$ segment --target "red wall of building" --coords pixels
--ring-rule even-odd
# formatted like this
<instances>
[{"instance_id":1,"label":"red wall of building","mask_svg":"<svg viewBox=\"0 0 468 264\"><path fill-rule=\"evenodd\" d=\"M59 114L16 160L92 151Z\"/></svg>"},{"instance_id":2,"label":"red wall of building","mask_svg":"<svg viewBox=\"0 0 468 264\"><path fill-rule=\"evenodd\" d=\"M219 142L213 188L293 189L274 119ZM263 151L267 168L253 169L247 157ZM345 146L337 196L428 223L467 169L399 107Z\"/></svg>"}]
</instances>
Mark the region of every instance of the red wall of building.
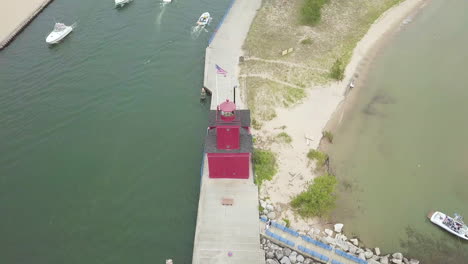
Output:
<instances>
[{"instance_id":1,"label":"red wall of building","mask_svg":"<svg viewBox=\"0 0 468 264\"><path fill-rule=\"evenodd\" d=\"M217 138L217 148L220 149L239 149L240 145L240 127L238 126L218 126L216 127L217 131L216 130Z\"/></svg>"},{"instance_id":2,"label":"red wall of building","mask_svg":"<svg viewBox=\"0 0 468 264\"><path fill-rule=\"evenodd\" d=\"M244 179L248 179L250 170L250 153L207 153L208 158L209 176L211 178L221 178Z\"/></svg>"}]
</instances>

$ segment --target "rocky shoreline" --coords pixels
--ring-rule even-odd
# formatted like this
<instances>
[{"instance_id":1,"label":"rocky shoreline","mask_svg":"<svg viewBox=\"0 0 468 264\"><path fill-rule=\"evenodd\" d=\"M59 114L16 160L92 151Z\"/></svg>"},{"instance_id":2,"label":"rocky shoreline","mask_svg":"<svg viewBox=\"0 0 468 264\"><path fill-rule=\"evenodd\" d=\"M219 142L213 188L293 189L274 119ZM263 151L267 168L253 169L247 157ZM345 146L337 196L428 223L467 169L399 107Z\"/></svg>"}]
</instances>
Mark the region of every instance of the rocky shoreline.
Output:
<instances>
[{"instance_id":1,"label":"rocky shoreline","mask_svg":"<svg viewBox=\"0 0 468 264\"><path fill-rule=\"evenodd\" d=\"M419 260L405 258L403 254L398 252L391 254L381 255L381 250L378 248L365 248L359 247L360 243L358 238L354 238L348 239L342 232L344 225L337 222L334 226L334 230L328 229L321 230L318 228L310 227L306 230L295 230L301 235L306 235L314 239L324 243L366 261L370 264L419 264ZM261 238L261 247L265 252L265 256L266 264L305 264L324 263L304 256L295 250L288 247L281 246L268 238ZM269 199L263 200L259 199L260 213L260 217L276 220L277 223L286 226L290 225L285 221L280 219L276 219L276 215L279 214Z\"/></svg>"}]
</instances>

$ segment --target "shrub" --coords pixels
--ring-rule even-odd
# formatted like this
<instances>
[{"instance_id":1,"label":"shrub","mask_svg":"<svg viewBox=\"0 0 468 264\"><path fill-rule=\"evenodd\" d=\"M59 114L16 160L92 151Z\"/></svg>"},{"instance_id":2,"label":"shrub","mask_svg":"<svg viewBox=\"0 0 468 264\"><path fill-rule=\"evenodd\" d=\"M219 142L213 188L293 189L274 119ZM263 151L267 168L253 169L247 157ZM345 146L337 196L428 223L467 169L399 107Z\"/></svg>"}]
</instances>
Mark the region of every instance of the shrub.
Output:
<instances>
[{"instance_id":1,"label":"shrub","mask_svg":"<svg viewBox=\"0 0 468 264\"><path fill-rule=\"evenodd\" d=\"M290 220L286 218L281 219L285 222L285 226L289 228L290 226Z\"/></svg>"},{"instance_id":2,"label":"shrub","mask_svg":"<svg viewBox=\"0 0 468 264\"><path fill-rule=\"evenodd\" d=\"M330 1L328 0L304 0L300 11L300 17L301 21L303 24L312 26L317 24L320 21L321 17L321 10L324 5Z\"/></svg>"},{"instance_id":3,"label":"shrub","mask_svg":"<svg viewBox=\"0 0 468 264\"><path fill-rule=\"evenodd\" d=\"M309 159L317 161L316 162L317 168L322 168L325 164L328 159L328 155L324 153L317 150L312 149L308 152L307 156Z\"/></svg>"},{"instance_id":4,"label":"shrub","mask_svg":"<svg viewBox=\"0 0 468 264\"><path fill-rule=\"evenodd\" d=\"M251 123L253 128L257 130L260 130L262 126L262 123L258 121L254 118L252 119L252 123Z\"/></svg>"},{"instance_id":5,"label":"shrub","mask_svg":"<svg viewBox=\"0 0 468 264\"><path fill-rule=\"evenodd\" d=\"M254 149L253 159L255 171L255 180L258 186L260 186L264 180L271 180L273 176L277 173L277 167L276 158L273 152L266 150L258 149Z\"/></svg>"},{"instance_id":6,"label":"shrub","mask_svg":"<svg viewBox=\"0 0 468 264\"><path fill-rule=\"evenodd\" d=\"M291 136L289 136L286 132L282 132L280 133L276 136L277 140L281 143L286 143L288 144L292 142L292 140Z\"/></svg>"},{"instance_id":7,"label":"shrub","mask_svg":"<svg viewBox=\"0 0 468 264\"><path fill-rule=\"evenodd\" d=\"M330 77L336 80L342 80L344 77L344 66L341 60L339 59L337 59L333 65L330 71Z\"/></svg>"},{"instance_id":8,"label":"shrub","mask_svg":"<svg viewBox=\"0 0 468 264\"><path fill-rule=\"evenodd\" d=\"M337 182L336 177L332 175L327 174L315 178L313 183L308 186L307 190L294 197L290 204L301 216L305 217L322 216L328 213L335 206L336 196L334 193Z\"/></svg>"},{"instance_id":9,"label":"shrub","mask_svg":"<svg viewBox=\"0 0 468 264\"><path fill-rule=\"evenodd\" d=\"M302 40L301 41L300 43L304 45L311 45L312 43L312 39L311 38L307 38Z\"/></svg>"},{"instance_id":10,"label":"shrub","mask_svg":"<svg viewBox=\"0 0 468 264\"><path fill-rule=\"evenodd\" d=\"M333 143L333 134L329 131L323 131L323 133L322 133L324 138L325 138L331 143Z\"/></svg>"}]
</instances>

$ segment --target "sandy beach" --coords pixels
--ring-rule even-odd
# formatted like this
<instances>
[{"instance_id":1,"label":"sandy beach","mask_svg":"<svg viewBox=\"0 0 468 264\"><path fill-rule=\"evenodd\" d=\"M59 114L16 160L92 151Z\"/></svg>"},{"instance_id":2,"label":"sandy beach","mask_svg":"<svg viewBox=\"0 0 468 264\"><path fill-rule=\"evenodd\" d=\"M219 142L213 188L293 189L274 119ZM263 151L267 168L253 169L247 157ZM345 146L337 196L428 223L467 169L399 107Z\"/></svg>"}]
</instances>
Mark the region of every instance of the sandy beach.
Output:
<instances>
[{"instance_id":1,"label":"sandy beach","mask_svg":"<svg viewBox=\"0 0 468 264\"><path fill-rule=\"evenodd\" d=\"M49 3L53 0L16 0L14 1L3 1L2 6L0 10L0 49L7 45L10 40L26 25L30 22L29 21Z\"/></svg>"},{"instance_id":2,"label":"sandy beach","mask_svg":"<svg viewBox=\"0 0 468 264\"><path fill-rule=\"evenodd\" d=\"M291 108L275 107L276 117L269 121L265 122L260 130L254 131L256 137L262 139L272 138L277 134L284 131L291 136L292 142L288 144L265 140L262 144L266 145L277 155L278 167L278 172L271 181L264 182L260 193L260 197L268 197L277 208L281 208L281 215L277 216L278 219L287 218L296 229L307 230L310 226L323 227L328 223L324 223L319 219L303 219L295 216L288 205L292 197L298 194L317 176L314 172L314 166L308 159L306 155L309 150L318 148L322 136L322 132L332 116L337 110L345 98L345 94L351 80L358 86L360 81L355 77L361 75L367 63L371 60L373 51L377 48L386 35L397 30L400 26L404 26L405 19L410 19L411 15L424 6L426 0L407 0L388 10L374 22L366 34L357 44L353 52L352 57L345 70L345 78L341 81L306 89L307 97L299 104ZM338 121L343 118L343 113L340 113Z\"/></svg>"}]
</instances>

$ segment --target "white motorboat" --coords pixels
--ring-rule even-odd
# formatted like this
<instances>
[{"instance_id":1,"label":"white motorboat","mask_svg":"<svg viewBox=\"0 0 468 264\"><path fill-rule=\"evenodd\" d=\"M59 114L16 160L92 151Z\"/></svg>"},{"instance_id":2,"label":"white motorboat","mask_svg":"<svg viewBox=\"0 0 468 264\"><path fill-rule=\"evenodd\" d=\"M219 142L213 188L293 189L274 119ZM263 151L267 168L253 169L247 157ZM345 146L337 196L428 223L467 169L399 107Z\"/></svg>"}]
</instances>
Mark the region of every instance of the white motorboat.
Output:
<instances>
[{"instance_id":1,"label":"white motorboat","mask_svg":"<svg viewBox=\"0 0 468 264\"><path fill-rule=\"evenodd\" d=\"M173 1L171 0L163 0L163 3L171 3Z\"/></svg>"},{"instance_id":2,"label":"white motorboat","mask_svg":"<svg viewBox=\"0 0 468 264\"><path fill-rule=\"evenodd\" d=\"M115 6L117 7L121 7L125 5L126 4L130 3L130 2L134 0L114 0L115 2Z\"/></svg>"},{"instance_id":3,"label":"white motorboat","mask_svg":"<svg viewBox=\"0 0 468 264\"><path fill-rule=\"evenodd\" d=\"M55 44L59 42L64 38L70 33L72 32L73 28L73 26L66 26L65 24L61 23L55 23L55 25L53 31L47 36L46 41L49 44Z\"/></svg>"},{"instance_id":4,"label":"white motorboat","mask_svg":"<svg viewBox=\"0 0 468 264\"><path fill-rule=\"evenodd\" d=\"M468 240L468 227L463 221L461 216L457 214L456 213L454 217L453 218L443 213L436 211L435 212L431 212L428 214L428 218L429 218L431 222L437 225L447 231L465 240Z\"/></svg>"},{"instance_id":5,"label":"white motorboat","mask_svg":"<svg viewBox=\"0 0 468 264\"><path fill-rule=\"evenodd\" d=\"M210 23L212 18L210 16L209 12L206 12L202 14L198 20L197 23L198 26L205 26Z\"/></svg>"}]
</instances>

